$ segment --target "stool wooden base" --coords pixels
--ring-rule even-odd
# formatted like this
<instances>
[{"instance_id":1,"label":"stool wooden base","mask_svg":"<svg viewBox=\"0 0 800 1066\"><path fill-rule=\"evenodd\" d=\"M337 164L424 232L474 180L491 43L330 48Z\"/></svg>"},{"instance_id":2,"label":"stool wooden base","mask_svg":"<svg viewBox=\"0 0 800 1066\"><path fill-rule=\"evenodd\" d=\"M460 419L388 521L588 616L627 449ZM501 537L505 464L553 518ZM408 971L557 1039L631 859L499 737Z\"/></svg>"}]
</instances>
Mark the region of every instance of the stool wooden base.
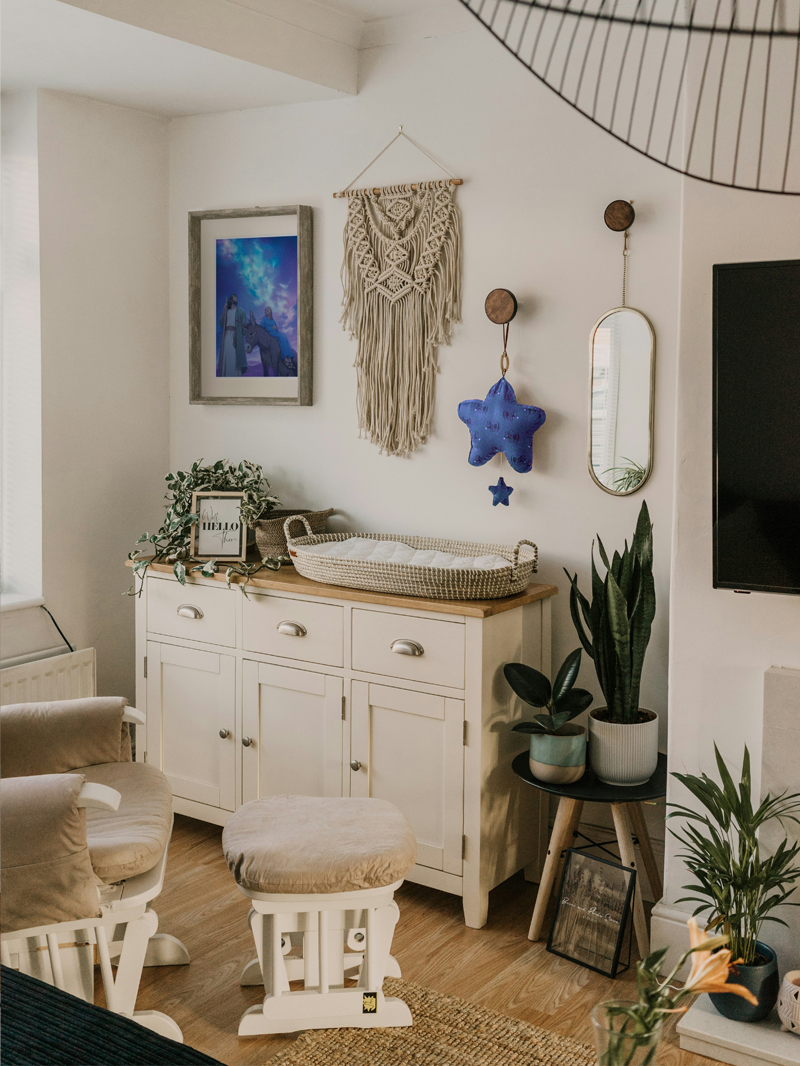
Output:
<instances>
[{"instance_id":1,"label":"stool wooden base","mask_svg":"<svg viewBox=\"0 0 800 1066\"><path fill-rule=\"evenodd\" d=\"M536 900L528 937L532 942L541 939L545 916L552 891L559 883L564 851L572 846L583 809L584 800L561 796ZM663 892L660 876L641 807L639 802L620 802L610 804L622 864L638 871L633 840L634 831L638 841L646 874L656 899L660 898ZM642 899L640 877L637 875L633 906L633 924L640 955L644 959L649 953L649 940Z\"/></svg>"},{"instance_id":2,"label":"stool wooden base","mask_svg":"<svg viewBox=\"0 0 800 1066\"><path fill-rule=\"evenodd\" d=\"M399 910L392 897L402 880L383 888L334 894L268 895L239 890L253 902L249 918L258 956L243 969L241 984L263 983L266 993L262 1006L252 1007L240 1018L239 1036L294 1032L300 1029L351 1027L357 1028L411 1026L412 1018L407 1004L396 998L383 996L382 988L385 975L400 976L400 968L389 953ZM292 992L289 981L303 980L304 989ZM345 977L358 980L355 988L344 988ZM301 955L288 954L299 947Z\"/></svg>"}]
</instances>

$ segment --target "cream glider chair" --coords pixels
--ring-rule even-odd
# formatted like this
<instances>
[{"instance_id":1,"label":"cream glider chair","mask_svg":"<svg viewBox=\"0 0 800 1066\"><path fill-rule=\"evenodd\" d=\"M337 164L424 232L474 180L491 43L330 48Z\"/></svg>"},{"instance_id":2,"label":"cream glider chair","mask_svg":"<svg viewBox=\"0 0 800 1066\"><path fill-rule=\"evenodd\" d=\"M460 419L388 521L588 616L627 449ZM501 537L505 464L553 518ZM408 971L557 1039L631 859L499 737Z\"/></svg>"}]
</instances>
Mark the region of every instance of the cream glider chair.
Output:
<instances>
[{"instance_id":1,"label":"cream glider chair","mask_svg":"<svg viewBox=\"0 0 800 1066\"><path fill-rule=\"evenodd\" d=\"M0 831L2 835L2 962L92 1002L94 997L94 950L96 945L108 1008L174 1040L182 1041L181 1029L163 1012L134 1010L143 966L188 964L189 954L177 938L157 933L158 919L150 904L162 889L172 824L171 790L165 775L149 764L132 762L129 723L144 724L144 716L121 698L94 698L0 707ZM116 977L111 966L117 958Z\"/></svg>"}]
</instances>

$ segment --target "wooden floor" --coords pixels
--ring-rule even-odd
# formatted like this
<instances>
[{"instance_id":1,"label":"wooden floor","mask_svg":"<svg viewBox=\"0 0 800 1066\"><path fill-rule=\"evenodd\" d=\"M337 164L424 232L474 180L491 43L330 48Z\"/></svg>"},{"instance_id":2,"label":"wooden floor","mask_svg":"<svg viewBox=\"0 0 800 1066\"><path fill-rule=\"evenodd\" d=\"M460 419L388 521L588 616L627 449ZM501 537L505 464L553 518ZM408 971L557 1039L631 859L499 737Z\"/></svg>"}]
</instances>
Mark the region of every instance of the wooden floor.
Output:
<instances>
[{"instance_id":1,"label":"wooden floor","mask_svg":"<svg viewBox=\"0 0 800 1066\"><path fill-rule=\"evenodd\" d=\"M401 967L403 978L591 1044L590 1008L603 999L633 997L632 970L613 981L546 952L543 942L532 944L526 937L537 889L518 874L491 893L488 924L479 931L464 926L460 898L408 883L396 895L401 914L392 950ZM188 967L145 968L136 1009L158 1009L171 1015L183 1030L185 1042L230 1066L253 1066L264 1063L295 1038L270 1036L242 1039L236 1035L241 1013L262 999L264 988L239 986L240 970L256 954L247 923L249 903L237 890L221 855L221 828L176 815L164 890L155 902L160 930L177 936L188 948L192 961ZM662 1046L657 1066L708 1066L710 1060L679 1050L673 1021Z\"/></svg>"}]
</instances>

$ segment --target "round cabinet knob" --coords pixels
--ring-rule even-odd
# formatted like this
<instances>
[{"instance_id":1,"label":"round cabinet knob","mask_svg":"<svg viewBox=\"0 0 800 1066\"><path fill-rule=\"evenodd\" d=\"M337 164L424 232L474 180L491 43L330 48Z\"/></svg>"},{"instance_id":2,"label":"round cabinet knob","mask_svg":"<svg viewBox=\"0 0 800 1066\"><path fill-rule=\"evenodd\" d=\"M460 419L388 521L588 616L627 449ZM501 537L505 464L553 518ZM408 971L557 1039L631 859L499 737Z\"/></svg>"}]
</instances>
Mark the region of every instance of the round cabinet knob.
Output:
<instances>
[{"instance_id":1,"label":"round cabinet knob","mask_svg":"<svg viewBox=\"0 0 800 1066\"><path fill-rule=\"evenodd\" d=\"M230 730L226 729L219 729L219 735L222 740L227 739L231 735Z\"/></svg>"},{"instance_id":2,"label":"round cabinet knob","mask_svg":"<svg viewBox=\"0 0 800 1066\"><path fill-rule=\"evenodd\" d=\"M307 628L300 623L289 620L283 620L277 624L277 631L285 635L297 637L303 637L307 635Z\"/></svg>"},{"instance_id":3,"label":"round cabinet knob","mask_svg":"<svg viewBox=\"0 0 800 1066\"><path fill-rule=\"evenodd\" d=\"M424 648L418 642L405 638L393 640L390 646L392 652L403 655L414 656L420 656L424 655Z\"/></svg>"},{"instance_id":4,"label":"round cabinet knob","mask_svg":"<svg viewBox=\"0 0 800 1066\"><path fill-rule=\"evenodd\" d=\"M177 609L177 614L183 617L194 619L201 619L205 616L203 612L199 607L189 604L180 604Z\"/></svg>"},{"instance_id":5,"label":"round cabinet knob","mask_svg":"<svg viewBox=\"0 0 800 1066\"><path fill-rule=\"evenodd\" d=\"M360 761L356 760L352 760L350 763L351 770L356 771L360 770L362 765Z\"/></svg>"},{"instance_id":6,"label":"round cabinet knob","mask_svg":"<svg viewBox=\"0 0 800 1066\"><path fill-rule=\"evenodd\" d=\"M245 735L242 739L242 745L245 747L250 747L252 743L252 739Z\"/></svg>"}]
</instances>

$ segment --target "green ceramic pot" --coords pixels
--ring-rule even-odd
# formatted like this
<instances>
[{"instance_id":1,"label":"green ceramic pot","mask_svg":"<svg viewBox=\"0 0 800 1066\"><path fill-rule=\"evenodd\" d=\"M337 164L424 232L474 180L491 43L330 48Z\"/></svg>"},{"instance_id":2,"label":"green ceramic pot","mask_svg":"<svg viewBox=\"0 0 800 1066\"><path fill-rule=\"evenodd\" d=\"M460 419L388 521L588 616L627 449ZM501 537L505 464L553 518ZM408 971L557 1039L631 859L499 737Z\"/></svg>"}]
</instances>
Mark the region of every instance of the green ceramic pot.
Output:
<instances>
[{"instance_id":1,"label":"green ceramic pot","mask_svg":"<svg viewBox=\"0 0 800 1066\"><path fill-rule=\"evenodd\" d=\"M530 738L530 752L529 763L532 775L537 779L550 784L568 784L576 782L582 777L585 770L587 741L585 727L567 723L554 734L532 734Z\"/></svg>"},{"instance_id":2,"label":"green ceramic pot","mask_svg":"<svg viewBox=\"0 0 800 1066\"><path fill-rule=\"evenodd\" d=\"M759 1005L752 1005L740 996L724 993L712 993L709 998L718 1012L728 1019L745 1022L756 1022L765 1018L776 1004L779 992L779 978L776 952L763 942L757 942L757 952L766 962L760 965L748 965L738 964L735 968L737 972L730 972L727 983L743 985L756 996Z\"/></svg>"}]
</instances>

